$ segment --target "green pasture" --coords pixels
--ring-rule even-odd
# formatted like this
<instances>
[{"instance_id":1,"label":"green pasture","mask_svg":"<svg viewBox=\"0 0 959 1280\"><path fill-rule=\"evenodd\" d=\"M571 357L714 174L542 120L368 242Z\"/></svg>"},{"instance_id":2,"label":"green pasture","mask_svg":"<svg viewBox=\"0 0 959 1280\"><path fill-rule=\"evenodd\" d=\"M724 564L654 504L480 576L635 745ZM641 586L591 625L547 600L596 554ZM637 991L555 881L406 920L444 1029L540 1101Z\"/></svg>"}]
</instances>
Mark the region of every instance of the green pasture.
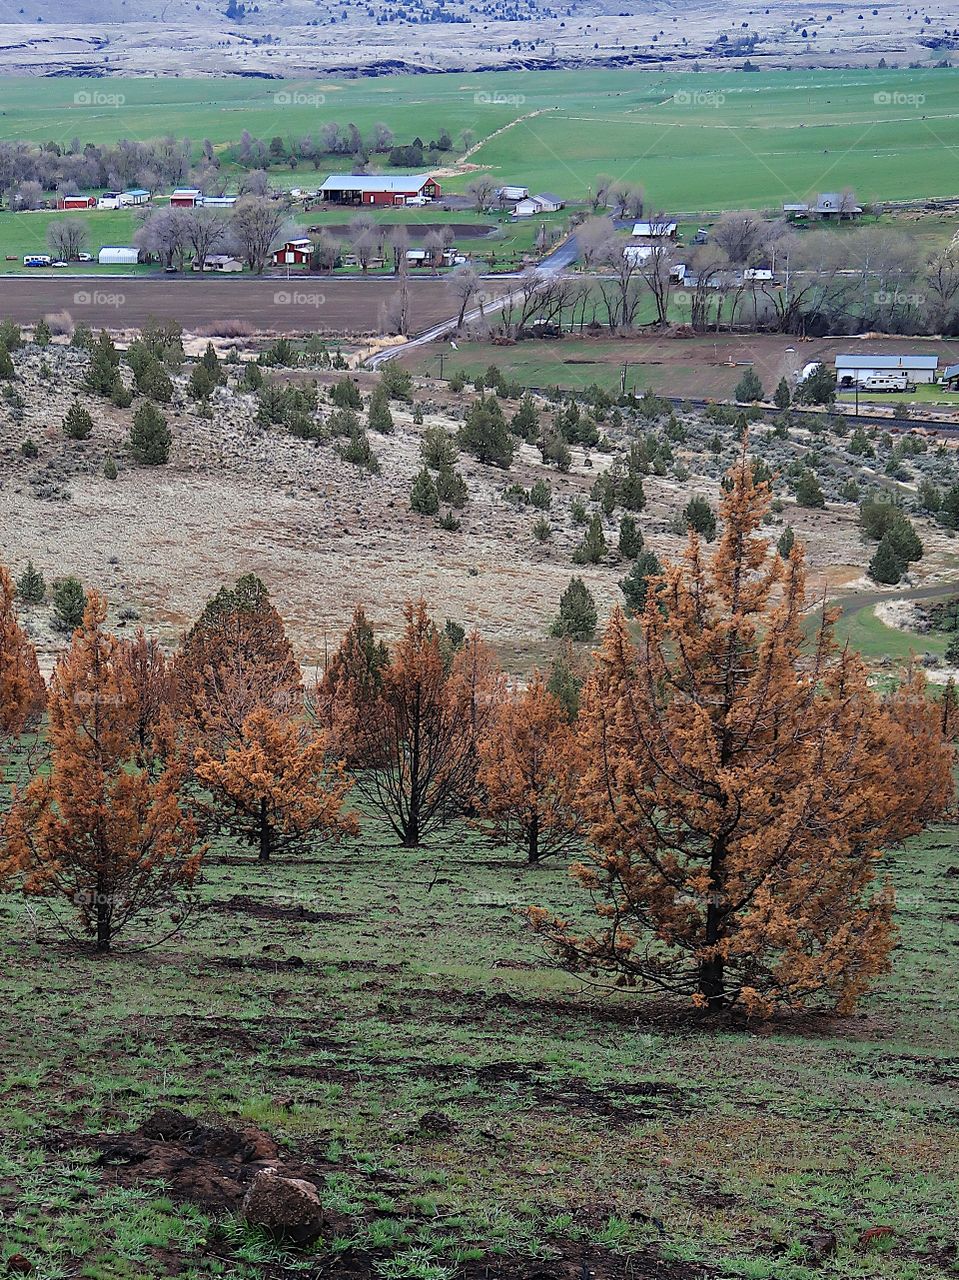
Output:
<instances>
[{"instance_id":1,"label":"green pasture","mask_svg":"<svg viewBox=\"0 0 959 1280\"><path fill-rule=\"evenodd\" d=\"M820 191L854 187L862 201L955 195L953 156L959 141L959 114L955 109L955 73L948 69L850 70L704 74L601 70L452 74L355 80L289 81L112 78L108 80L20 78L5 79L0 137L68 145L75 138L102 143L125 137L147 139L165 133L224 148L247 129L257 137L295 139L333 119L366 130L380 120L390 125L400 143L449 129L455 140L466 129L480 146L471 159L501 180L559 192L571 201L585 199L600 173L643 185L653 208L703 210L748 206L774 207ZM348 166L348 157L320 157L316 165L276 170L276 180L309 187L313 175ZM462 190L468 175L442 179L448 190Z\"/></svg>"},{"instance_id":2,"label":"green pasture","mask_svg":"<svg viewBox=\"0 0 959 1280\"><path fill-rule=\"evenodd\" d=\"M315 1278L336 1270L397 1280L449 1280L469 1274L554 1275L555 1258L586 1256L603 1274L695 1278L933 1280L957 1273L953 1243L959 1178L955 1045L959 1027L959 887L954 829L937 828L886 856L877 870L896 884L901 940L888 975L852 1017L813 1016L763 1027L731 1019L712 1025L687 1009L581 985L550 968L516 911L532 902L577 918L586 904L562 865L527 868L513 850L493 847L472 827L453 827L417 851L400 850L377 821L366 814L360 838L261 868L244 850L217 844L204 867L196 909L179 937L154 951L96 959L68 950L45 911L36 920L13 895L0 900L0 943L6 976L6 1033L0 1040L0 1260L22 1253L42 1280L123 1280ZM306 1254L285 1251L232 1216L183 1204L160 1182L99 1160L97 1142L136 1129L156 1107L175 1107L210 1124L257 1125L280 1142L283 1157L312 1173L330 1217L327 1232ZM812 1234L834 1231L837 1251L820 1270L806 1249ZM892 1230L873 1245L861 1241L877 1224Z\"/></svg>"}]
</instances>

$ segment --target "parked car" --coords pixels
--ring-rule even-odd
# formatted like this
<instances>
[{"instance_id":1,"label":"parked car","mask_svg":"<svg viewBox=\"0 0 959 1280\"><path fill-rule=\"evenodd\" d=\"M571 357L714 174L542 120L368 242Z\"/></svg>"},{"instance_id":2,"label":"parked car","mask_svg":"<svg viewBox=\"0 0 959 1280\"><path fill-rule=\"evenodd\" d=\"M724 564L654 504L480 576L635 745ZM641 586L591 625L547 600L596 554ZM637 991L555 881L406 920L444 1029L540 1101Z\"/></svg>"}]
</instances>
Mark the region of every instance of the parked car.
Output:
<instances>
[{"instance_id":1,"label":"parked car","mask_svg":"<svg viewBox=\"0 0 959 1280\"><path fill-rule=\"evenodd\" d=\"M50 265L54 268L65 268L69 266L69 263L63 259L53 261Z\"/></svg>"},{"instance_id":2,"label":"parked car","mask_svg":"<svg viewBox=\"0 0 959 1280\"><path fill-rule=\"evenodd\" d=\"M91 262L93 259L93 255L87 252L79 252L77 255L77 260L80 262Z\"/></svg>"}]
</instances>

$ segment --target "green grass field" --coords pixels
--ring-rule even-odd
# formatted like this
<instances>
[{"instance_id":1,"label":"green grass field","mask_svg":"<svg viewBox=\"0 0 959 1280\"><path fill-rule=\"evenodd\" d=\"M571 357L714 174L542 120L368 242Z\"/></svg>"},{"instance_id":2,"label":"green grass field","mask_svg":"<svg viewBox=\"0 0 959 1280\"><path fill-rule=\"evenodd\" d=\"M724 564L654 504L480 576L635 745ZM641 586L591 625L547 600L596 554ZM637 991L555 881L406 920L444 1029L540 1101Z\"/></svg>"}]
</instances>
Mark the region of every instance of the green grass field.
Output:
<instances>
[{"instance_id":1,"label":"green grass field","mask_svg":"<svg viewBox=\"0 0 959 1280\"><path fill-rule=\"evenodd\" d=\"M885 859L900 894L901 939L892 970L855 1016L758 1027L730 1022L710 1028L689 1013L582 987L549 968L514 910L530 901L575 914L583 903L562 866L530 869L464 827L415 852L399 850L370 819L359 841L264 870L244 856L211 856L199 890L200 907L179 939L154 952L95 960L67 951L48 922L35 927L15 898L0 903L8 1011L21 1020L2 1038L0 1077L4 1114L0 1159L1 1257L24 1253L42 1280L128 1280L320 1276L331 1249L345 1270L400 1280L448 1280L481 1260L496 1275L564 1275L552 1258L583 1257L604 1276L618 1255L626 1274L683 1280L704 1276L810 1280L819 1274L880 1280L929 1280L956 1272L954 1237L959 1171L955 1045L959 1027L959 882L946 869L957 860L953 830L934 830ZM256 1124L281 1143L282 1158L315 1170L333 1225L313 1252L294 1260L226 1212L180 1205L160 1183L96 1160L103 1135L130 1133L158 1106L176 1107L214 1124ZM836 1231L839 1251L821 1271L807 1261L803 1241L815 1231ZM880 1224L892 1232L874 1245L862 1245L861 1234Z\"/></svg>"},{"instance_id":2,"label":"green grass field","mask_svg":"<svg viewBox=\"0 0 959 1280\"><path fill-rule=\"evenodd\" d=\"M476 259L482 269L514 269L522 266L524 255L533 253L535 238L543 221L563 226L564 220L559 214L545 218L516 221L509 214L479 215L475 213L432 211L428 209L385 209L377 213L376 220L385 226L404 225L410 229L410 248L417 246L416 229L424 223L448 222L453 228L456 248ZM0 209L0 271L23 272L23 256L32 253L48 253L47 230L51 223L67 218L82 219L88 228L88 249L95 257L103 245L130 245L139 222L133 210L95 210L67 213L56 211L13 212ZM344 227L356 211L321 209L308 212L296 209L291 218L304 230L311 226L329 225ZM99 274L109 270L93 264L73 263L71 269ZM155 266L123 269L145 272L156 270ZM456 231L458 223L469 229L460 236ZM484 234L477 234L473 228L484 225Z\"/></svg>"},{"instance_id":3,"label":"green grass field","mask_svg":"<svg viewBox=\"0 0 959 1280\"><path fill-rule=\"evenodd\" d=\"M403 140L448 127L455 138L466 129L482 144L471 159L501 179L583 200L600 173L644 185L651 206L679 211L747 206L775 207L815 192L853 186L862 201L956 194L951 157L959 140L954 71L882 70L685 74L603 70L465 74L313 82L165 79L5 79L0 137L67 144L74 138L108 143L123 137L149 139L161 133L210 140L221 149L247 129L257 137L293 139L331 119L367 130L381 119ZM295 176L286 170L281 180L308 185L313 171L301 166ZM462 189L467 179L464 175L443 180L448 190Z\"/></svg>"}]
</instances>

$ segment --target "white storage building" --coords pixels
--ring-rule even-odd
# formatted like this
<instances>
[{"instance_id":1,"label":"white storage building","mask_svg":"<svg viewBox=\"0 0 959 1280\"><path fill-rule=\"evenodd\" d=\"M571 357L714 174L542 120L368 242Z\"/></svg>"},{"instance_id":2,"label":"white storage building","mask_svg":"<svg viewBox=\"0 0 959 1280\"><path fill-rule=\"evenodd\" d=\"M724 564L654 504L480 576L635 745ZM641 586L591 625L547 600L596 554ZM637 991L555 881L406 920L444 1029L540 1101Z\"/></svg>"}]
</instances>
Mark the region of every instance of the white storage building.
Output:
<instances>
[{"instance_id":1,"label":"white storage building","mask_svg":"<svg viewBox=\"0 0 959 1280\"><path fill-rule=\"evenodd\" d=\"M103 246L99 252L98 261L99 265L136 265L139 259L139 250L133 246Z\"/></svg>"},{"instance_id":2,"label":"white storage building","mask_svg":"<svg viewBox=\"0 0 959 1280\"><path fill-rule=\"evenodd\" d=\"M841 354L836 356L835 363L838 384L850 386L874 376L894 372L907 372L910 383L935 383L938 366L938 356L933 354L892 354L882 355L864 353L860 354Z\"/></svg>"}]
</instances>

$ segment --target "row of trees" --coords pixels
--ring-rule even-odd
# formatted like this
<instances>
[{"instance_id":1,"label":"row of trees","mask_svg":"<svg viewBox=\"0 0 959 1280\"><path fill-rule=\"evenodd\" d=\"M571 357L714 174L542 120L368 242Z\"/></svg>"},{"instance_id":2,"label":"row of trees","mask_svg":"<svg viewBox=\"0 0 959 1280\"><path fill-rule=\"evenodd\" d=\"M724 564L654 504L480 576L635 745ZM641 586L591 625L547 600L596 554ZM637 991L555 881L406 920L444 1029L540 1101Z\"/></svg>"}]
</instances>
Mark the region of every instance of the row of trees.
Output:
<instances>
[{"instance_id":1,"label":"row of trees","mask_svg":"<svg viewBox=\"0 0 959 1280\"><path fill-rule=\"evenodd\" d=\"M896 333L953 332L959 323L959 249L950 246L923 253L912 236L875 226L850 229L840 236L826 229L799 233L783 220L764 220L759 213L727 213L715 224L708 243L681 252L665 233L647 243L644 257L617 232L609 217L589 217L576 230L581 265L596 278L589 281L547 278L532 270L501 320L504 330L514 338L535 321L572 328L602 325L621 332L634 328L645 297L652 301L657 324L665 325L679 293L693 329L703 331L741 326L789 333L879 330ZM649 219L652 231L666 231L667 219L662 214ZM760 268L772 271L773 279L754 274ZM681 260L686 272L676 271Z\"/></svg>"},{"instance_id":2,"label":"row of trees","mask_svg":"<svg viewBox=\"0 0 959 1280\"><path fill-rule=\"evenodd\" d=\"M594 932L532 906L527 918L565 968L686 996L712 1011L738 1001L757 1014L827 995L847 1009L888 962L895 935L892 893L875 885L875 865L883 849L922 829L950 800L955 690L936 708L916 676L884 698L872 691L862 659L834 639L830 612L811 641L806 637L804 553L795 542L784 560L759 535L770 500L767 485L756 481L744 451L723 494L720 537L710 555L693 532L683 559L653 575L635 634L617 610L582 690L569 664L512 687L479 636L433 625L423 601L406 605L402 637L388 649L360 610L316 685L307 692L280 618L259 581L248 577L211 599L172 662L142 634L123 642L105 631L105 604L91 592L83 622L45 692L32 650L15 618L9 577L0 573L0 725L17 784L2 833L5 877L72 910L70 924L106 951L135 917L163 915L176 928L178 893L195 881L208 840L224 833L252 844L263 861L316 840L353 835L361 810L380 816L408 848L455 820L487 821L495 837L516 841L532 860L584 849L574 873L599 913ZM43 762L31 761L22 744L46 707Z\"/></svg>"},{"instance_id":3,"label":"row of trees","mask_svg":"<svg viewBox=\"0 0 959 1280\"><path fill-rule=\"evenodd\" d=\"M426 140L416 137L398 148L392 128L379 121L364 135L352 122L344 126L332 121L297 137L276 135L266 140L244 130L236 142L219 149L207 138L197 144L190 138L177 139L169 135L148 141L121 139L113 144L84 143L77 136L65 147L53 141L38 144L25 140L0 142L0 204L9 193L14 208L36 208L46 197L56 192L141 187L153 193L186 184L197 187L207 195L224 195L229 180L223 169L224 159L242 167L241 192L246 189L252 175L254 183L262 183L270 166L296 167L305 162L318 169L329 156L350 156L351 166L359 173L373 156L388 157L390 163L416 169L430 153L440 157L454 148L453 138L447 128L441 127L436 137ZM471 145L474 134L465 129L458 140L464 150Z\"/></svg>"}]
</instances>

